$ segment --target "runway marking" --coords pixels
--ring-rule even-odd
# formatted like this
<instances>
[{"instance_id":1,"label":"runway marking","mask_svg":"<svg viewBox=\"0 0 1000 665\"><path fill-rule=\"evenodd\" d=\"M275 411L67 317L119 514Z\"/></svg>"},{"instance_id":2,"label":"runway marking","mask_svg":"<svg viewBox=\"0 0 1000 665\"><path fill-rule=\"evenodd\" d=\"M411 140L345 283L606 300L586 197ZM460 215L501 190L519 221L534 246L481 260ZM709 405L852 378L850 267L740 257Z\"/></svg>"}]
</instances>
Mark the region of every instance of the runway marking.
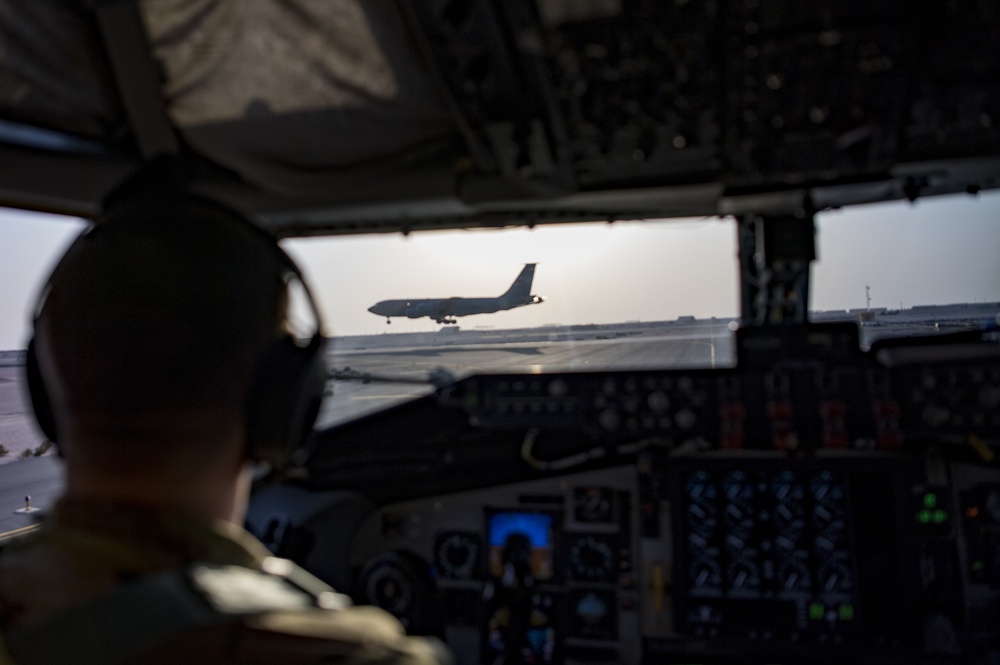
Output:
<instances>
[{"instance_id":1,"label":"runway marking","mask_svg":"<svg viewBox=\"0 0 1000 665\"><path fill-rule=\"evenodd\" d=\"M713 336L710 341L693 341L688 342L693 345L705 345L710 347L710 364L712 369L716 369L716 360L715 337Z\"/></svg>"},{"instance_id":2,"label":"runway marking","mask_svg":"<svg viewBox=\"0 0 1000 665\"><path fill-rule=\"evenodd\" d=\"M0 542L2 542L31 532L40 528L40 523L31 525L12 530L4 533L0 533Z\"/></svg>"}]
</instances>

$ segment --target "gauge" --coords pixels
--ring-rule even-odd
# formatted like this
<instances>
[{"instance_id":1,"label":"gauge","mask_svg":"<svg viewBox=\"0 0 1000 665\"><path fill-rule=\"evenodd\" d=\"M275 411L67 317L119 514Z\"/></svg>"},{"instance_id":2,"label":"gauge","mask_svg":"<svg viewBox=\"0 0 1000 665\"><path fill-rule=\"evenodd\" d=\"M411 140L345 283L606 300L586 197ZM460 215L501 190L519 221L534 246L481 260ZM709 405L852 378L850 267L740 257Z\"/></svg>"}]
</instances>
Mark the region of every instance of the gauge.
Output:
<instances>
[{"instance_id":1,"label":"gauge","mask_svg":"<svg viewBox=\"0 0 1000 665\"><path fill-rule=\"evenodd\" d=\"M728 504L723 512L724 518L726 523L734 533L744 536L754 528L756 515L749 503L741 502Z\"/></svg>"},{"instance_id":2,"label":"gauge","mask_svg":"<svg viewBox=\"0 0 1000 665\"><path fill-rule=\"evenodd\" d=\"M811 578L809 569L805 562L794 558L790 558L783 561L778 567L778 586L781 591L787 593L808 593L811 589Z\"/></svg>"},{"instance_id":3,"label":"gauge","mask_svg":"<svg viewBox=\"0 0 1000 665\"><path fill-rule=\"evenodd\" d=\"M595 582L612 582L616 579L617 571L616 561L617 539L613 536L598 534L574 534L568 536L568 550L569 572L573 578L580 581Z\"/></svg>"},{"instance_id":4,"label":"gauge","mask_svg":"<svg viewBox=\"0 0 1000 665\"><path fill-rule=\"evenodd\" d=\"M815 500L819 503L840 503L844 498L845 491L843 485L839 478L832 472L828 470L823 470L815 474L810 483L810 492Z\"/></svg>"},{"instance_id":5,"label":"gauge","mask_svg":"<svg viewBox=\"0 0 1000 665\"><path fill-rule=\"evenodd\" d=\"M780 503L775 506L773 512L775 527L782 535L792 539L798 539L801 535L805 527L805 513L803 504L799 502L792 502L790 503Z\"/></svg>"},{"instance_id":6,"label":"gauge","mask_svg":"<svg viewBox=\"0 0 1000 665\"><path fill-rule=\"evenodd\" d=\"M730 501L738 502L750 501L754 494L754 488L752 482L745 472L741 471L734 471L726 476L723 481L723 491L726 498Z\"/></svg>"},{"instance_id":7,"label":"gauge","mask_svg":"<svg viewBox=\"0 0 1000 665\"><path fill-rule=\"evenodd\" d=\"M613 489L598 487L583 487L574 489L574 515L577 522L588 523L611 523L616 520L615 509L615 495Z\"/></svg>"},{"instance_id":8,"label":"gauge","mask_svg":"<svg viewBox=\"0 0 1000 665\"><path fill-rule=\"evenodd\" d=\"M746 559L739 559L731 563L727 571L727 577L732 591L755 591L759 590L761 582L761 576L759 566L753 561Z\"/></svg>"},{"instance_id":9,"label":"gauge","mask_svg":"<svg viewBox=\"0 0 1000 665\"><path fill-rule=\"evenodd\" d=\"M711 475L707 472L698 470L689 475L685 484L685 490L689 498L696 502L712 502L716 499L717 493L715 482Z\"/></svg>"},{"instance_id":10,"label":"gauge","mask_svg":"<svg viewBox=\"0 0 1000 665\"><path fill-rule=\"evenodd\" d=\"M410 633L423 635L438 634L443 628L443 615L435 584L431 576L429 564L413 552L402 550L395 550L380 554L366 563L359 574L356 590L356 598L360 603L377 606L395 616Z\"/></svg>"},{"instance_id":11,"label":"gauge","mask_svg":"<svg viewBox=\"0 0 1000 665\"><path fill-rule=\"evenodd\" d=\"M816 532L821 536L817 540L817 545L822 548L826 546L820 542L821 539L839 544L845 533L846 523L842 507L834 503L829 504L817 504L813 509L813 522Z\"/></svg>"},{"instance_id":12,"label":"gauge","mask_svg":"<svg viewBox=\"0 0 1000 665\"><path fill-rule=\"evenodd\" d=\"M366 585L367 596L374 604L397 616L405 615L410 609L414 593L412 580L395 567L385 566L373 572Z\"/></svg>"},{"instance_id":13,"label":"gauge","mask_svg":"<svg viewBox=\"0 0 1000 665\"><path fill-rule=\"evenodd\" d=\"M435 563L440 574L444 577L452 579L474 579L480 568L482 545L481 537L477 533L458 531L440 533L436 538L434 557Z\"/></svg>"},{"instance_id":14,"label":"gauge","mask_svg":"<svg viewBox=\"0 0 1000 665\"><path fill-rule=\"evenodd\" d=\"M483 627L482 662L552 663L555 658L557 641L556 619L561 613L556 600L549 593L537 592L532 594L526 604L523 599L512 597L494 597L487 608ZM508 660L503 656L512 652L517 655ZM512 631L520 633L515 635Z\"/></svg>"},{"instance_id":15,"label":"gauge","mask_svg":"<svg viewBox=\"0 0 1000 665\"><path fill-rule=\"evenodd\" d=\"M788 470L781 471L771 484L771 488L772 494L776 502L780 504L794 504L801 503L804 498L805 491L796 473Z\"/></svg>"},{"instance_id":16,"label":"gauge","mask_svg":"<svg viewBox=\"0 0 1000 665\"><path fill-rule=\"evenodd\" d=\"M718 554L719 550L718 546L713 541L708 539L705 535L693 532L687 536L688 550L692 555L706 554L710 556Z\"/></svg>"},{"instance_id":17,"label":"gauge","mask_svg":"<svg viewBox=\"0 0 1000 665\"><path fill-rule=\"evenodd\" d=\"M728 534L724 539L725 548L727 555L732 558L742 556L747 549L747 540L735 534Z\"/></svg>"},{"instance_id":18,"label":"gauge","mask_svg":"<svg viewBox=\"0 0 1000 665\"><path fill-rule=\"evenodd\" d=\"M754 507L755 488L753 482L745 472L735 471L726 476L723 481L723 493L728 502L723 511L723 516L726 523L733 531L742 534L748 533L754 526L758 517L757 512Z\"/></svg>"},{"instance_id":19,"label":"gauge","mask_svg":"<svg viewBox=\"0 0 1000 665\"><path fill-rule=\"evenodd\" d=\"M692 530L700 534L708 535L714 532L718 525L717 507L711 503L690 503L687 509L687 516L688 522Z\"/></svg>"},{"instance_id":20,"label":"gauge","mask_svg":"<svg viewBox=\"0 0 1000 665\"><path fill-rule=\"evenodd\" d=\"M821 592L828 593L849 592L853 590L853 580L847 565L839 561L833 560L827 562L820 567L818 575L819 588Z\"/></svg>"},{"instance_id":21,"label":"gauge","mask_svg":"<svg viewBox=\"0 0 1000 665\"><path fill-rule=\"evenodd\" d=\"M570 600L572 611L572 635L580 638L609 640L617 638L617 600L613 591L587 589L573 591Z\"/></svg>"},{"instance_id":22,"label":"gauge","mask_svg":"<svg viewBox=\"0 0 1000 665\"><path fill-rule=\"evenodd\" d=\"M697 557L692 564L689 571L689 575L692 585L692 591L712 589L718 589L721 585L721 571L719 563L714 559L707 557Z\"/></svg>"},{"instance_id":23,"label":"gauge","mask_svg":"<svg viewBox=\"0 0 1000 665\"><path fill-rule=\"evenodd\" d=\"M815 474L810 483L809 490L815 502L812 508L812 522L818 535L816 545L821 550L831 550L839 545L846 536L847 521L846 512L846 489L843 480L832 472L825 470Z\"/></svg>"}]
</instances>

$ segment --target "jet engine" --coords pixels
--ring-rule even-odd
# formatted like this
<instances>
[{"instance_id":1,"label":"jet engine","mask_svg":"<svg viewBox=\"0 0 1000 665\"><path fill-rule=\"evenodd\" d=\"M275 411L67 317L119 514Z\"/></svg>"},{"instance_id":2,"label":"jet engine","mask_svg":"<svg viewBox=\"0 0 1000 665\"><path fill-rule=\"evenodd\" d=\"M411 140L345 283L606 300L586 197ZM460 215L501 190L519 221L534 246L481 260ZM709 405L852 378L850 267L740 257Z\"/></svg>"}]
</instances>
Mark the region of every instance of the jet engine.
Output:
<instances>
[{"instance_id":1,"label":"jet engine","mask_svg":"<svg viewBox=\"0 0 1000 665\"><path fill-rule=\"evenodd\" d=\"M419 303L406 309L404 314L411 319L415 319L427 316L434 316L434 306L430 303Z\"/></svg>"}]
</instances>

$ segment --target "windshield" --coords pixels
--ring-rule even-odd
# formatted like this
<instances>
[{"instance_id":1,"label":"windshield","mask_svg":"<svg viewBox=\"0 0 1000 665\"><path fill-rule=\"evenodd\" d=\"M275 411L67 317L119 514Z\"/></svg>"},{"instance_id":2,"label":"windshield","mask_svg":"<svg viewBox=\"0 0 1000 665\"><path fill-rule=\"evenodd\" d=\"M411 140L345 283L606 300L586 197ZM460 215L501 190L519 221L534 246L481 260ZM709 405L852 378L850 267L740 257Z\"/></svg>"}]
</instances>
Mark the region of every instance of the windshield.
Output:
<instances>
[{"instance_id":1,"label":"windshield","mask_svg":"<svg viewBox=\"0 0 1000 665\"><path fill-rule=\"evenodd\" d=\"M729 220L705 219L555 226L532 229L429 233L400 236L312 239L284 243L308 270L334 335L328 361L338 377L320 421L327 425L431 390L433 385L403 384L392 379L421 382L446 380L479 371L522 373L615 368L727 366L733 362L728 326L737 313L735 230ZM491 313L462 315L460 308L469 302L500 299L528 263L536 264L528 294L537 300ZM442 324L416 310L420 300L451 301L453 313ZM385 300L402 300L404 309L399 316L381 316L368 309ZM488 310L510 303L488 302Z\"/></svg>"},{"instance_id":2,"label":"windshield","mask_svg":"<svg viewBox=\"0 0 1000 665\"><path fill-rule=\"evenodd\" d=\"M326 358L332 375L318 425L333 425L432 391L435 386L474 372L527 373L613 369L720 368L735 364L733 336L739 314L739 280L735 222L729 217L562 225L513 229L294 239L281 243L303 269L332 338ZM864 346L883 336L944 333L996 324L1000 307L1000 223L1000 192L865 206L819 213L816 218L818 258L811 272L811 319L858 322ZM0 464L36 452L43 441L23 400L19 380L35 297L52 264L84 225L80 220L6 210L0 216L4 236L0 304L5 314L0 339ZM527 264L535 264L524 302L503 299ZM369 311L380 302L399 300L405 308L390 316ZM493 313L465 313L455 305L479 302Z\"/></svg>"}]
</instances>

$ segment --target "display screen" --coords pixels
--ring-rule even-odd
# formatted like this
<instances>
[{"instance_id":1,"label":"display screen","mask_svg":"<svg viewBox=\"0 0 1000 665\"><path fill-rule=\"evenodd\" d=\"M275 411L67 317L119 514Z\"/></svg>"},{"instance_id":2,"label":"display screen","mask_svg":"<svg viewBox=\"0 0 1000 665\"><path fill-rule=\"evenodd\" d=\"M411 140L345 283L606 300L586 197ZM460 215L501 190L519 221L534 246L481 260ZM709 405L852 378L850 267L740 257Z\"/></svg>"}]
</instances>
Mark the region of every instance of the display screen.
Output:
<instances>
[{"instance_id":1,"label":"display screen","mask_svg":"<svg viewBox=\"0 0 1000 665\"><path fill-rule=\"evenodd\" d=\"M555 574L554 556L559 513L545 511L488 509L486 513L486 536L488 551L485 623L483 627L483 662L500 662L549 663L559 661L559 640L555 619L560 613L557 596L537 586L536 582L552 581Z\"/></svg>"},{"instance_id":2,"label":"display screen","mask_svg":"<svg viewBox=\"0 0 1000 665\"><path fill-rule=\"evenodd\" d=\"M537 581L550 580L554 574L554 564L553 560L555 517L554 513L522 511L490 511L487 515L488 571L491 577L500 578L510 574L513 568L518 575L524 574L519 570L524 569Z\"/></svg>"}]
</instances>

